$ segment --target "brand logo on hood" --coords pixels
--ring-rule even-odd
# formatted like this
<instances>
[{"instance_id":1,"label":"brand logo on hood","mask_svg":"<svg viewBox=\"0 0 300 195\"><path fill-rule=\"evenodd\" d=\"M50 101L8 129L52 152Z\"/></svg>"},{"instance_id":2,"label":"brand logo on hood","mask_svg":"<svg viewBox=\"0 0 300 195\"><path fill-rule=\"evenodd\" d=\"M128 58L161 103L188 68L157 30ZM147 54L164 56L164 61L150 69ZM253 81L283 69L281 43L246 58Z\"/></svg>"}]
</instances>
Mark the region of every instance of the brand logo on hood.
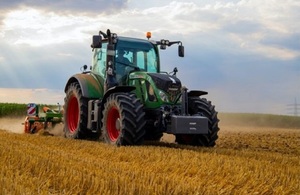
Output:
<instances>
[{"instance_id":1,"label":"brand logo on hood","mask_svg":"<svg viewBox=\"0 0 300 195\"><path fill-rule=\"evenodd\" d=\"M176 84L175 78L174 80L172 77L169 77L169 79L173 82L171 83Z\"/></svg>"}]
</instances>

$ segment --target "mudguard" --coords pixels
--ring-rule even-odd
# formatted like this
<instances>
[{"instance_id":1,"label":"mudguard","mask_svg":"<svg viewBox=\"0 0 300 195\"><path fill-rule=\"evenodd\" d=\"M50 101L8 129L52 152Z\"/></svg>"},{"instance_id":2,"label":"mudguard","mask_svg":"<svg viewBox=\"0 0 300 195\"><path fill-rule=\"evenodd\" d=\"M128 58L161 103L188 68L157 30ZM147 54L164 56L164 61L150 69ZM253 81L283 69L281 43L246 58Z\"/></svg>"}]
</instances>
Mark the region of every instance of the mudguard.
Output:
<instances>
[{"instance_id":1,"label":"mudguard","mask_svg":"<svg viewBox=\"0 0 300 195\"><path fill-rule=\"evenodd\" d=\"M67 90L69 85L74 82L78 82L82 91L82 96L86 98L93 99L97 99L102 98L104 93L103 82L102 83L97 79L102 79L100 78L96 78L96 76L89 74L75 74L69 79L65 87L65 93Z\"/></svg>"},{"instance_id":2,"label":"mudguard","mask_svg":"<svg viewBox=\"0 0 300 195\"><path fill-rule=\"evenodd\" d=\"M187 93L188 95L188 97L198 97L203 95L207 95L209 93L205 91L196 90L192 90Z\"/></svg>"},{"instance_id":3,"label":"mudguard","mask_svg":"<svg viewBox=\"0 0 300 195\"><path fill-rule=\"evenodd\" d=\"M101 110L99 114L100 118L102 118L102 112L104 108L104 104L106 103L107 99L110 95L114 93L125 92L125 93L130 92L136 89L134 88L136 87L130 86L117 86L113 87L107 90L102 99L100 103L100 108Z\"/></svg>"},{"instance_id":4,"label":"mudguard","mask_svg":"<svg viewBox=\"0 0 300 195\"><path fill-rule=\"evenodd\" d=\"M106 100L111 94L121 92L130 92L136 89L135 88L134 86L116 86L114 87L113 87L108 90L107 91L104 96L102 100L102 101L101 105L104 106L104 104L106 101Z\"/></svg>"}]
</instances>

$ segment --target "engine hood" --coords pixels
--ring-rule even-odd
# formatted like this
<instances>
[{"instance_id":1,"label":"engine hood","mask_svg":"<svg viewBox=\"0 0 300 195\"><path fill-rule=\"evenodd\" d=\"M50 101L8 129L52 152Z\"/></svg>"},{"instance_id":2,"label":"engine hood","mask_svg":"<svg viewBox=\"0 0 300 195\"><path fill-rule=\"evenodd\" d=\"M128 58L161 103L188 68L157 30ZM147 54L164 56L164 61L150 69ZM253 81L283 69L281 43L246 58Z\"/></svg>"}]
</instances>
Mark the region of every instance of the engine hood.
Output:
<instances>
[{"instance_id":1,"label":"engine hood","mask_svg":"<svg viewBox=\"0 0 300 195\"><path fill-rule=\"evenodd\" d=\"M178 86L180 90L181 86L181 81L176 77L171 75L156 73L149 73L147 74L151 77L158 88L165 91L168 91L169 88L178 88Z\"/></svg>"},{"instance_id":2,"label":"engine hood","mask_svg":"<svg viewBox=\"0 0 300 195\"><path fill-rule=\"evenodd\" d=\"M148 73L148 74L152 79L158 89L165 91L168 94L171 101L174 101L177 96L181 93L181 81L176 77L171 75L156 73Z\"/></svg>"}]
</instances>

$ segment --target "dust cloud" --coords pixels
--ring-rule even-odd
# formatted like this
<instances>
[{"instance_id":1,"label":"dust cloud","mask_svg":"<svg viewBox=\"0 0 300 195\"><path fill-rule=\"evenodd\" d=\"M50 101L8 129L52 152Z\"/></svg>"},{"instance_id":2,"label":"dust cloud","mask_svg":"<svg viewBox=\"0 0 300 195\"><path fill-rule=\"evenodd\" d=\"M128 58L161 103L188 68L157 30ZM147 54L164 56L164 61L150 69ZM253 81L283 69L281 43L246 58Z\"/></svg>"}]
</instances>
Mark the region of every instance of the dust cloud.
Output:
<instances>
[{"instance_id":1,"label":"dust cloud","mask_svg":"<svg viewBox=\"0 0 300 195\"><path fill-rule=\"evenodd\" d=\"M15 133L19 133L20 134L24 133L24 124L25 117L2 117L4 118L0 118L0 129ZM63 137L64 136L63 129L63 125L61 122L60 124L56 124L55 127L46 129L45 131L43 128L39 134L48 135L59 136Z\"/></svg>"},{"instance_id":2,"label":"dust cloud","mask_svg":"<svg viewBox=\"0 0 300 195\"><path fill-rule=\"evenodd\" d=\"M55 127L51 128L48 130L49 134L54 135L52 136L57 136L64 137L63 129L63 125L61 122L59 125L58 123Z\"/></svg>"},{"instance_id":3,"label":"dust cloud","mask_svg":"<svg viewBox=\"0 0 300 195\"><path fill-rule=\"evenodd\" d=\"M24 121L25 117L2 117L4 118L0 118L0 129L10 131L14 133L23 133L24 131L24 125L21 124L25 122Z\"/></svg>"}]
</instances>

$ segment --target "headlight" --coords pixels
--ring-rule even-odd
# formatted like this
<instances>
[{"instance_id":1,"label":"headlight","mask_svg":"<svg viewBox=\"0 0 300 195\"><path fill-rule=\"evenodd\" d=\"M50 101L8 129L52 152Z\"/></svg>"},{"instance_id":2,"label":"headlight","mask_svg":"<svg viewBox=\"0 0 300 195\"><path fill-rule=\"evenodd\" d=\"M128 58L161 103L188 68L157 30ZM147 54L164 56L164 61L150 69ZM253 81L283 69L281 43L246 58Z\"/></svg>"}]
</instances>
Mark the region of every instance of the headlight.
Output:
<instances>
[{"instance_id":1,"label":"headlight","mask_svg":"<svg viewBox=\"0 0 300 195\"><path fill-rule=\"evenodd\" d=\"M156 103L157 100L154 90L150 83L147 81L146 82L147 92L149 101L154 102L155 101ZM143 85L145 82L145 80L143 80L142 83Z\"/></svg>"},{"instance_id":2,"label":"headlight","mask_svg":"<svg viewBox=\"0 0 300 195\"><path fill-rule=\"evenodd\" d=\"M162 101L166 102L170 102L169 101L168 97L165 92L161 91L159 91L159 95Z\"/></svg>"}]
</instances>

